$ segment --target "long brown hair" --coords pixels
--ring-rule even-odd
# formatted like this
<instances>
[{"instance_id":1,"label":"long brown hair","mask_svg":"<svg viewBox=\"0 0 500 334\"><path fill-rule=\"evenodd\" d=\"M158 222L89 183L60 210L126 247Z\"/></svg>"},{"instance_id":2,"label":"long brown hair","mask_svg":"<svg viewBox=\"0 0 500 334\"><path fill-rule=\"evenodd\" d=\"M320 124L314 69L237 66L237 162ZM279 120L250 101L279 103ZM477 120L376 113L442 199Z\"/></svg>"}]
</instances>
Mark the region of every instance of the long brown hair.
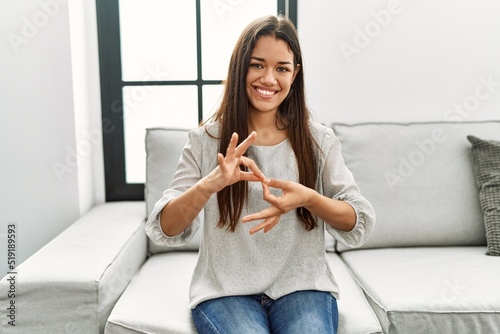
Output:
<instances>
[{"instance_id":1,"label":"long brown hair","mask_svg":"<svg viewBox=\"0 0 500 334\"><path fill-rule=\"evenodd\" d=\"M232 133L239 133L239 143L248 136L249 112L249 103L246 91L246 77L250 62L250 56L258 38L265 36L271 36L287 43L294 56L294 69L300 68L293 82L290 92L278 109L276 124L283 123L288 132L289 141L297 159L299 175L299 182L305 186L314 189L317 175L316 145L309 129L309 120L310 116L305 102L304 79L304 70L301 51L295 26L288 18L281 16L266 16L253 21L242 32L234 48L230 61L224 93L220 107L210 119L221 123L219 152L225 155ZM248 187L248 182L238 182L219 191L217 195L220 218L218 226L223 227L227 225L227 229L233 232L242 212L243 206L247 199ZM312 230L316 224L315 216L305 208L301 207L296 210L298 216L306 230Z\"/></svg>"}]
</instances>

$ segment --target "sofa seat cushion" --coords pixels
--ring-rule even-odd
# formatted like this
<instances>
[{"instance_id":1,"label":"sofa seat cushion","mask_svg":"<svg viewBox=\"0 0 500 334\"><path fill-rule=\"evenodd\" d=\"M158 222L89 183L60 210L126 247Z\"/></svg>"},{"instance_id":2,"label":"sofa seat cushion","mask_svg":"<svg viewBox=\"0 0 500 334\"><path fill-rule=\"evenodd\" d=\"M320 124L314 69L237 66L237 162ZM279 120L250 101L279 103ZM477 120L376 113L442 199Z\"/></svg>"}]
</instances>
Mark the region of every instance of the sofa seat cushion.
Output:
<instances>
[{"instance_id":1,"label":"sofa seat cushion","mask_svg":"<svg viewBox=\"0 0 500 334\"><path fill-rule=\"evenodd\" d=\"M162 253L153 256L148 259L126 289L112 311L105 329L105 334L117 334L148 333L152 334L173 333L183 334L196 333L189 306L189 288L192 274L196 264L198 253L194 252L183 251Z\"/></svg>"},{"instance_id":2,"label":"sofa seat cushion","mask_svg":"<svg viewBox=\"0 0 500 334\"><path fill-rule=\"evenodd\" d=\"M121 334L144 333L156 334L167 333L196 333L188 303L189 286L197 259L198 253L194 252L168 252L154 255L148 259L140 271L134 278L115 306L106 325L105 334ZM327 257L340 288L339 313L339 334L356 334L381 333L381 327L362 291L350 275L349 271L338 255L334 253L328 253Z\"/></svg>"},{"instance_id":3,"label":"sofa seat cushion","mask_svg":"<svg viewBox=\"0 0 500 334\"><path fill-rule=\"evenodd\" d=\"M500 264L497 257L484 256L486 247L477 246L467 247L440 247L398 248L355 250L342 253L341 257L353 272L379 319L385 333L500 333Z\"/></svg>"},{"instance_id":4,"label":"sofa seat cushion","mask_svg":"<svg viewBox=\"0 0 500 334\"><path fill-rule=\"evenodd\" d=\"M382 333L381 326L375 314L364 295L362 290L351 275L349 270L337 253L327 253L327 257L328 263L339 286L340 291L338 303L339 313L339 325L338 334L351 333Z\"/></svg>"}]
</instances>

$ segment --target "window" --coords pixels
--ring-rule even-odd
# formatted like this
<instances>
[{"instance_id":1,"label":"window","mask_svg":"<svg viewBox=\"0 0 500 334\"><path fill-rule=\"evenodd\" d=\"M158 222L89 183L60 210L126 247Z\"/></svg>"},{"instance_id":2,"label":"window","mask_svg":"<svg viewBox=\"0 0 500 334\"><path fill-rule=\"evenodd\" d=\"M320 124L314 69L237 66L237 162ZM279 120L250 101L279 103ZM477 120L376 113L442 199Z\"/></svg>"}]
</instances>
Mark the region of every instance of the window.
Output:
<instances>
[{"instance_id":1,"label":"window","mask_svg":"<svg viewBox=\"0 0 500 334\"><path fill-rule=\"evenodd\" d=\"M237 38L245 25L255 18L264 15L281 13L287 15L296 24L297 0L183 0L97 0L97 9L101 88L103 137L106 187L106 200L144 200L145 165L144 136L147 127L194 128L214 111L218 104L223 90L221 82L225 78L230 55Z\"/></svg>"}]
</instances>

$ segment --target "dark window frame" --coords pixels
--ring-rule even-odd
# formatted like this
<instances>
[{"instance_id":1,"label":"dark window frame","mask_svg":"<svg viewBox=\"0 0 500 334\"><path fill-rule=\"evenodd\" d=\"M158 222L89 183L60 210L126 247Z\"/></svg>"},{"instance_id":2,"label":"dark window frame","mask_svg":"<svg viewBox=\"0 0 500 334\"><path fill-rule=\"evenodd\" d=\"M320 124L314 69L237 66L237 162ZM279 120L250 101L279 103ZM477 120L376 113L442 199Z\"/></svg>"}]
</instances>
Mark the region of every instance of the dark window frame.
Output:
<instances>
[{"instance_id":1,"label":"dark window frame","mask_svg":"<svg viewBox=\"0 0 500 334\"><path fill-rule=\"evenodd\" d=\"M156 85L196 85L198 90L198 120L201 121L203 117L203 97L202 90L204 85L220 84L221 80L202 80L201 31L201 11L200 0L192 0L196 2L197 66L197 79L180 81L123 81L121 70L121 53L118 0L96 0L100 70L102 119L106 201L139 200L144 200L144 183L126 183L125 145L123 115L123 87L127 86ZM297 25L297 0L277 0L277 13L284 13Z\"/></svg>"}]
</instances>

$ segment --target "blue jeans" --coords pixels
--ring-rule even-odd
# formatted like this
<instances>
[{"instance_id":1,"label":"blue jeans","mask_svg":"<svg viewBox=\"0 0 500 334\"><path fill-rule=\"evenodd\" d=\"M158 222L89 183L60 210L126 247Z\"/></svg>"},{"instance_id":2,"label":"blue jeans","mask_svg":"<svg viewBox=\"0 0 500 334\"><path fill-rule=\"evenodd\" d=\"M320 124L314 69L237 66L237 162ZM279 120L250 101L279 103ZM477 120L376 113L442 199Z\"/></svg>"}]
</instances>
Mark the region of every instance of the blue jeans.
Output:
<instances>
[{"instance_id":1,"label":"blue jeans","mask_svg":"<svg viewBox=\"0 0 500 334\"><path fill-rule=\"evenodd\" d=\"M229 296L206 301L199 304L192 312L193 319L199 334L209 333L226 334L265 333L288 334L301 334L312 333L316 334L327 333L337 333L338 321L338 314L337 301L329 292L315 291L298 291L274 300L264 294L244 296Z\"/></svg>"}]
</instances>

